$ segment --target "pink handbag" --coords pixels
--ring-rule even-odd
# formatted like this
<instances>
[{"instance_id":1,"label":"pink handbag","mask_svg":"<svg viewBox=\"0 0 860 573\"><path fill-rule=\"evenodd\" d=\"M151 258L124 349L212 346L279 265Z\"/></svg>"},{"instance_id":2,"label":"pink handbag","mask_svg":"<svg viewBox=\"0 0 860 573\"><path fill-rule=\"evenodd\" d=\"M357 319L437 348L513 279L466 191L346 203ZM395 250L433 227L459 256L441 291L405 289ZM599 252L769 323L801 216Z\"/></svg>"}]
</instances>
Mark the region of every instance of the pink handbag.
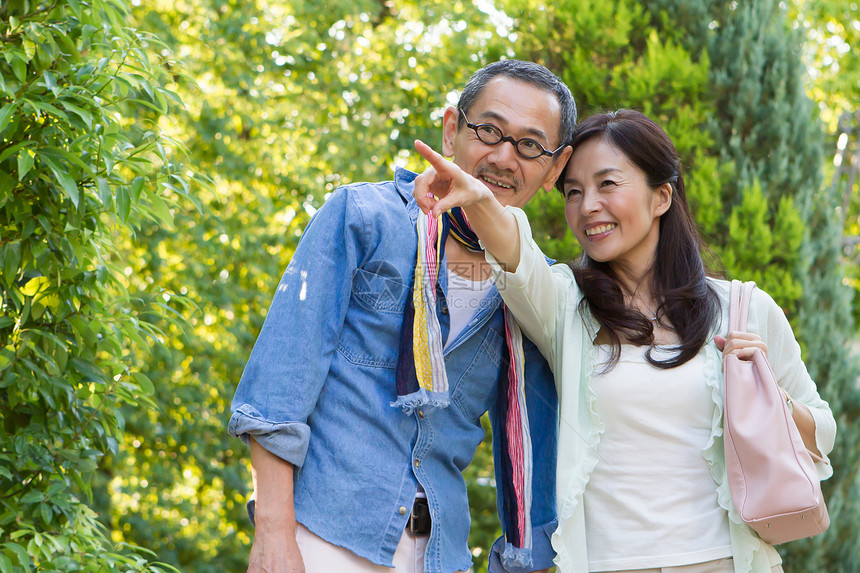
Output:
<instances>
[{"instance_id":1,"label":"pink handbag","mask_svg":"<svg viewBox=\"0 0 860 573\"><path fill-rule=\"evenodd\" d=\"M829 527L830 520L821 491L819 479L811 454L805 447L765 355L760 349L756 349L752 360L741 360L732 354L724 358L724 449L729 486L734 506L743 521L755 530L764 541L773 545L820 534ZM730 300L729 331L746 331L750 298L756 283L732 281Z\"/></svg>"}]
</instances>

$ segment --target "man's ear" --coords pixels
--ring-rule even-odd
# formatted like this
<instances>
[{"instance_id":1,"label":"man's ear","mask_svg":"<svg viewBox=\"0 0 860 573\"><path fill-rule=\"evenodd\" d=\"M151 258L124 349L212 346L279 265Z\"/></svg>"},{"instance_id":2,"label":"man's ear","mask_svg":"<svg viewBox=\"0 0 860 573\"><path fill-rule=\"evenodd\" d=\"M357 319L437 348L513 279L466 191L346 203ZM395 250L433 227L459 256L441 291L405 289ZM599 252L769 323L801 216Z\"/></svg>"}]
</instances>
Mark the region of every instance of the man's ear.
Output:
<instances>
[{"instance_id":1,"label":"man's ear","mask_svg":"<svg viewBox=\"0 0 860 573\"><path fill-rule=\"evenodd\" d=\"M552 190L557 180L567 165L572 153L572 149L570 146L566 146L563 150L559 151L553 160L554 162L541 186L544 190L548 191Z\"/></svg>"},{"instance_id":2,"label":"man's ear","mask_svg":"<svg viewBox=\"0 0 860 573\"><path fill-rule=\"evenodd\" d=\"M453 157L455 148L454 144L458 129L459 112L455 106L448 106L445 111L443 117L443 137L442 154L446 157Z\"/></svg>"},{"instance_id":3,"label":"man's ear","mask_svg":"<svg viewBox=\"0 0 860 573\"><path fill-rule=\"evenodd\" d=\"M666 182L655 190L657 196L657 200L655 210L655 216L661 216L666 213L671 206L673 198L673 189L670 183Z\"/></svg>"}]
</instances>

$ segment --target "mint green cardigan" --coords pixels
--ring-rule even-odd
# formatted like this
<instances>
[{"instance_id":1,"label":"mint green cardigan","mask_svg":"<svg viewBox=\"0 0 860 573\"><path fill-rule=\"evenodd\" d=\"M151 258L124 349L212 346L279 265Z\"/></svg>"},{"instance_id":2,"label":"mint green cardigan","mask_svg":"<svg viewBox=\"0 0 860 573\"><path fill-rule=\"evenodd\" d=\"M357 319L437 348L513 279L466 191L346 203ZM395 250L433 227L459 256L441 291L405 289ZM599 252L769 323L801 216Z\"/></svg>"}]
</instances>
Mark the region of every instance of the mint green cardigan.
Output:
<instances>
[{"instance_id":1,"label":"mint green cardigan","mask_svg":"<svg viewBox=\"0 0 860 573\"><path fill-rule=\"evenodd\" d=\"M604 428L594 409L595 395L590 385L594 355L593 341L600 326L589 314L577 309L582 296L568 265L560 264L549 267L533 239L527 217L519 208L507 207L519 224L521 255L519 266L513 274L503 271L489 251L485 257L492 266L498 290L526 334L539 348L553 369L560 402L560 420L557 480L558 528L551 538L559 573L587 573L586 532L582 499L588 479L597 462L597 446ZM816 465L821 480L833 474L827 455L834 445L836 423L828 404L821 398L801 358L801 352L782 309L763 291L756 289L752 297L748 322L749 331L758 334L767 345L769 361L780 386L796 401L808 406L816 423L815 439L824 459ZM707 364L702 381L711 388L715 407L710 440L702 452L712 475L720 506L728 512L733 555L736 573L767 573L782 560L775 549L761 540L754 531L743 523L733 506L726 477L722 433L722 385L721 353L712 341L701 349ZM727 281L709 279L719 296L722 309L720 324L712 333L725 335L727 330L729 285Z\"/></svg>"}]
</instances>

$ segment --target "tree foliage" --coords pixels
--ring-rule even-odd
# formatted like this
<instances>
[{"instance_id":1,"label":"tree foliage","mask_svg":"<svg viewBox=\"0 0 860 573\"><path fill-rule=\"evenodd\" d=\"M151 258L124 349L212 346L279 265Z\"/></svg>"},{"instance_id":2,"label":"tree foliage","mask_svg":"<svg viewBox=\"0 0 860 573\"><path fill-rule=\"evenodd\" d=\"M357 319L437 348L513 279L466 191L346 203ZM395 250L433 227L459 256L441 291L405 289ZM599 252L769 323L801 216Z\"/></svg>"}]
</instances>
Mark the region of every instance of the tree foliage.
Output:
<instances>
[{"instance_id":1,"label":"tree foliage","mask_svg":"<svg viewBox=\"0 0 860 573\"><path fill-rule=\"evenodd\" d=\"M188 104L185 111L175 114L170 133L189 147L189 161L213 179L213 192L200 195L200 213L191 205L178 205L173 228L151 226L138 232L128 258L140 262L142 274L176 292L184 293L198 308L187 330L165 324L165 347L146 359L145 372L165 390L156 394L159 410L128 409L125 441L118 457L104 466L101 489L109 494L98 504L116 538L151 548L163 559L191 571L241 570L246 562L253 532L244 510L251 487L247 448L225 434L229 403L281 275L311 214L336 186L348 182L391 178L394 165L421 166L409 153L417 136L436 145L442 140L437 122L452 90L462 85L485 57L481 52L491 35L483 14L468 4L433 2L327 2L324 10L316 3L247 2L240 4L195 0L181 3L144 3L133 13L140 28L158 31L173 54L183 61L195 82L179 80L177 91ZM476 510L475 547L479 560L497 534L490 452L483 451L473 469L476 479L469 479Z\"/></svg>"},{"instance_id":2,"label":"tree foliage","mask_svg":"<svg viewBox=\"0 0 860 573\"><path fill-rule=\"evenodd\" d=\"M0 290L0 535L0 571L162 571L132 547L112 542L87 503L92 494L91 480L104 455L117 452L123 436L122 406L153 407L154 384L131 360L132 353L145 351L163 334L153 321L168 314L159 289L153 286L132 296L127 289L126 266L115 239L118 232L171 222L170 204L187 192L187 180L169 160L169 142L154 123L177 99L163 84L162 61L152 61L144 47L153 38L125 26L126 11L119 2L35 2L11 0L0 5Z\"/></svg>"}]
</instances>

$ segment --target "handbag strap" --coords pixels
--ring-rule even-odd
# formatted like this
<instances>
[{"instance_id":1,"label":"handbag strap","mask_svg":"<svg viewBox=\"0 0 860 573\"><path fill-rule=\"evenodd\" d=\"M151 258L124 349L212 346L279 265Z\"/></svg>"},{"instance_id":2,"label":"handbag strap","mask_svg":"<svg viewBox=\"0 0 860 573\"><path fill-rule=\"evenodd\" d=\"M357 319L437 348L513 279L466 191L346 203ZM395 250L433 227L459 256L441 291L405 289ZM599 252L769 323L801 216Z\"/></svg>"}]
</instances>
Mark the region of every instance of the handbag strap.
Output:
<instances>
[{"instance_id":1,"label":"handbag strap","mask_svg":"<svg viewBox=\"0 0 860 573\"><path fill-rule=\"evenodd\" d=\"M754 281L742 282L738 280L732 280L730 294L729 323L729 332L734 331L746 331L747 329L749 306L752 293L756 286Z\"/></svg>"}]
</instances>

